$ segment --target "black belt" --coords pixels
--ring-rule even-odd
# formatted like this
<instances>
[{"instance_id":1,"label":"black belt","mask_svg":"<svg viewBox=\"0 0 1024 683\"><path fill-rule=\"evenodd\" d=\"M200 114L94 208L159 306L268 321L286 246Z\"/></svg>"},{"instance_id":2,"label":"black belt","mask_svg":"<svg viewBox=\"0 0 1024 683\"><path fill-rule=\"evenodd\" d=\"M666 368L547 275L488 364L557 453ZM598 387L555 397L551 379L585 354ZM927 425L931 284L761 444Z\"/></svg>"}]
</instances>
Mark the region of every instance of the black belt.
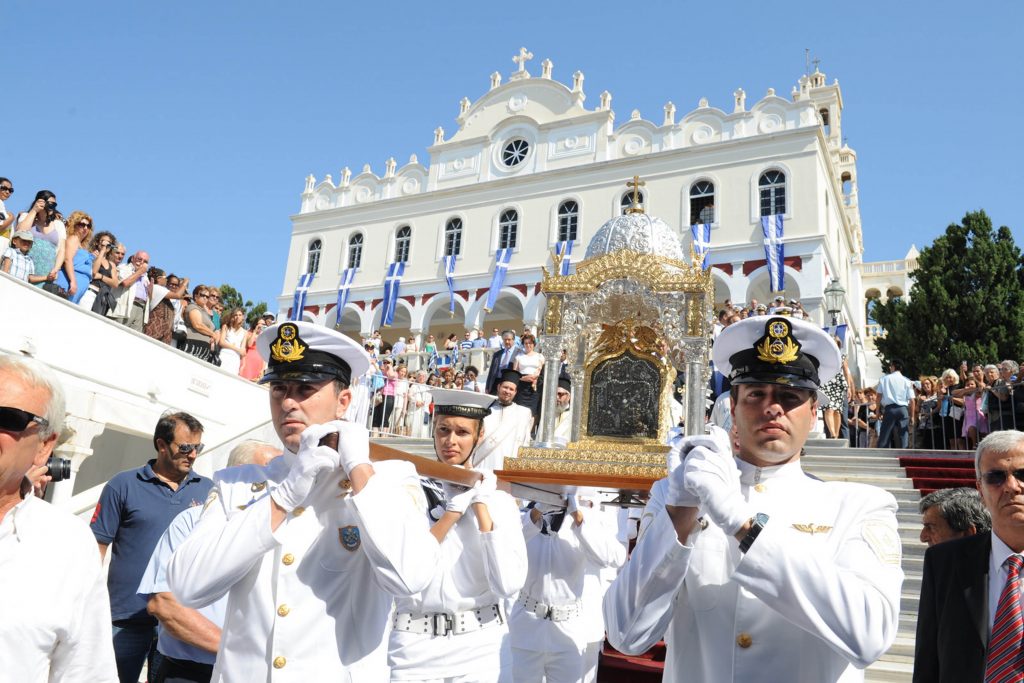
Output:
<instances>
[{"instance_id":1,"label":"black belt","mask_svg":"<svg viewBox=\"0 0 1024 683\"><path fill-rule=\"evenodd\" d=\"M144 300L138 299L133 300L133 305L141 307L145 306L147 302Z\"/></svg>"}]
</instances>

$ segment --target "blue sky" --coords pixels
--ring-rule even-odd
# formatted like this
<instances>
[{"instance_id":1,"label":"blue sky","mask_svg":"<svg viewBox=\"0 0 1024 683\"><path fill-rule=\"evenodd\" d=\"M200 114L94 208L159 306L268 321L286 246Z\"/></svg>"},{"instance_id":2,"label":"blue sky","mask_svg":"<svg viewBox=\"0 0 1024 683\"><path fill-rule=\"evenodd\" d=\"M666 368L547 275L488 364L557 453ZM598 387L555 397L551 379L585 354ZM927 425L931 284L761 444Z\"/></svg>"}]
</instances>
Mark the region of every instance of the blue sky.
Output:
<instances>
[{"instance_id":1,"label":"blue sky","mask_svg":"<svg viewBox=\"0 0 1024 683\"><path fill-rule=\"evenodd\" d=\"M967 211L984 207L996 225L1009 225L1023 247L1021 135L1024 6L1019 1L783 4L664 2L633 4L590 2L421 3L265 2L48 2L3 0L0 10L2 73L0 77L0 175L12 178L16 189L8 208L24 210L38 188L56 191L63 211L89 210L98 228L113 230L132 250L146 248L154 264L208 283L228 282L276 310L291 224L307 174L338 176L345 165L357 173L366 162L380 175L390 155L402 165L413 152L424 162L438 124L452 134L461 96L475 100L486 92L491 71L511 72L520 45L533 51L532 72L550 57L556 79L570 83L573 70L584 71L588 106L596 106L601 90L609 90L620 122L635 108L658 123L664 103L671 99L682 116L704 95L712 106L730 109L733 89L742 86L754 102L771 86L786 96L804 70L804 49L809 47L830 80L838 78L844 93L844 134L857 154L866 261L901 258L912 243L925 246Z\"/></svg>"}]
</instances>

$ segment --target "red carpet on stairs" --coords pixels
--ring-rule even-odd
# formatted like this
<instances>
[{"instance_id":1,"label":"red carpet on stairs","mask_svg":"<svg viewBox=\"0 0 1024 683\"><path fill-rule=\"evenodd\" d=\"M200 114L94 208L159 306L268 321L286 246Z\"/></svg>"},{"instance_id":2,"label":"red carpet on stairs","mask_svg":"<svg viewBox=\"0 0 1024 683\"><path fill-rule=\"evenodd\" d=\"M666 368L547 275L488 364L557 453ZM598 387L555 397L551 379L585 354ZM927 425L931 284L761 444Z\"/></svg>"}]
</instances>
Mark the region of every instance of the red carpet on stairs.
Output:
<instances>
[{"instance_id":1,"label":"red carpet on stairs","mask_svg":"<svg viewBox=\"0 0 1024 683\"><path fill-rule=\"evenodd\" d=\"M940 488L966 487L975 488L975 480L974 461L972 455L939 457L926 455L918 456L903 456L899 458L900 465L906 469L907 476L912 479L915 488L921 492L922 496Z\"/></svg>"},{"instance_id":2,"label":"red carpet on stairs","mask_svg":"<svg viewBox=\"0 0 1024 683\"><path fill-rule=\"evenodd\" d=\"M606 642L601 653L597 681L601 683L660 683L662 679L666 649L663 641L658 643L648 651L638 656L625 655L615 650Z\"/></svg>"}]
</instances>

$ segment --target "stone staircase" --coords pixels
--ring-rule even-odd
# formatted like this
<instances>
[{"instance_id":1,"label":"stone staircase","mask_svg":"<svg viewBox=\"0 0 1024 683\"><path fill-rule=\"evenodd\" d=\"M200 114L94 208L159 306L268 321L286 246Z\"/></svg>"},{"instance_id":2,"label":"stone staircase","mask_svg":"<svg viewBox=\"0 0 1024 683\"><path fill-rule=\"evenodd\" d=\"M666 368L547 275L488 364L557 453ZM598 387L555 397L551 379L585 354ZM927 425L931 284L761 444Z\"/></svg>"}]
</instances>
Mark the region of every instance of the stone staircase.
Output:
<instances>
[{"instance_id":1,"label":"stone staircase","mask_svg":"<svg viewBox=\"0 0 1024 683\"><path fill-rule=\"evenodd\" d=\"M916 625L925 545L918 540L921 527L918 509L919 494L897 459L902 455L914 455L922 452L890 449L854 449L843 446L841 442L824 439L812 439L807 442L803 464L805 470L823 479L859 482L874 485L889 491L894 495L899 506L897 514L903 549L902 565L905 575L901 600L898 634L894 645L881 659L865 671L866 682L910 682L912 675ZM427 457L433 457L432 444L426 440L397 437L378 439L381 443Z\"/></svg>"},{"instance_id":2,"label":"stone staircase","mask_svg":"<svg viewBox=\"0 0 1024 683\"><path fill-rule=\"evenodd\" d=\"M902 566L905 574L900 607L899 629L894 645L881 659L866 670L865 680L871 682L910 681L912 676L916 625L924 555L927 546L919 541L921 525L917 504L921 497L897 459L902 455L913 455L921 452L889 449L855 449L834 444L842 442L819 439L808 441L803 462L805 470L823 479L866 483L884 488L894 495L899 505L897 514L903 550Z\"/></svg>"}]
</instances>

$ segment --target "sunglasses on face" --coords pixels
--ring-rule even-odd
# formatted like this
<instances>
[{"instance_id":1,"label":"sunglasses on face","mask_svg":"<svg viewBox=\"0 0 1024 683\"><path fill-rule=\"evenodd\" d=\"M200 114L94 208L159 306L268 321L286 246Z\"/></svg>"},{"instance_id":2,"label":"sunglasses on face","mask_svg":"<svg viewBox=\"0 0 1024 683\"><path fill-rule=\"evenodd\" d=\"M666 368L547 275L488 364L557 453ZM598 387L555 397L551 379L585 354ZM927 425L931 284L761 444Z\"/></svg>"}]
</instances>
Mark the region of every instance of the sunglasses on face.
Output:
<instances>
[{"instance_id":1,"label":"sunglasses on face","mask_svg":"<svg viewBox=\"0 0 1024 683\"><path fill-rule=\"evenodd\" d=\"M1002 486L1006 483L1008 475L1012 475L1018 482L1024 485L1024 469L1016 469L1009 472L1001 470L993 470L983 473L981 478L987 485L994 486Z\"/></svg>"},{"instance_id":2,"label":"sunglasses on face","mask_svg":"<svg viewBox=\"0 0 1024 683\"><path fill-rule=\"evenodd\" d=\"M201 454L206 445L202 443L197 443L193 444L189 443L182 443L178 445L177 450L178 454L187 455L195 451L197 455Z\"/></svg>"},{"instance_id":3,"label":"sunglasses on face","mask_svg":"<svg viewBox=\"0 0 1024 683\"><path fill-rule=\"evenodd\" d=\"M13 194L14 190L13 186L0 186L0 191L5 191L9 193Z\"/></svg>"},{"instance_id":4,"label":"sunglasses on face","mask_svg":"<svg viewBox=\"0 0 1024 683\"><path fill-rule=\"evenodd\" d=\"M20 433L26 430L30 424L34 422L39 424L41 428L46 428L49 424L46 419L35 415L26 411L11 407L0 407L0 431L5 431L15 433Z\"/></svg>"}]
</instances>

